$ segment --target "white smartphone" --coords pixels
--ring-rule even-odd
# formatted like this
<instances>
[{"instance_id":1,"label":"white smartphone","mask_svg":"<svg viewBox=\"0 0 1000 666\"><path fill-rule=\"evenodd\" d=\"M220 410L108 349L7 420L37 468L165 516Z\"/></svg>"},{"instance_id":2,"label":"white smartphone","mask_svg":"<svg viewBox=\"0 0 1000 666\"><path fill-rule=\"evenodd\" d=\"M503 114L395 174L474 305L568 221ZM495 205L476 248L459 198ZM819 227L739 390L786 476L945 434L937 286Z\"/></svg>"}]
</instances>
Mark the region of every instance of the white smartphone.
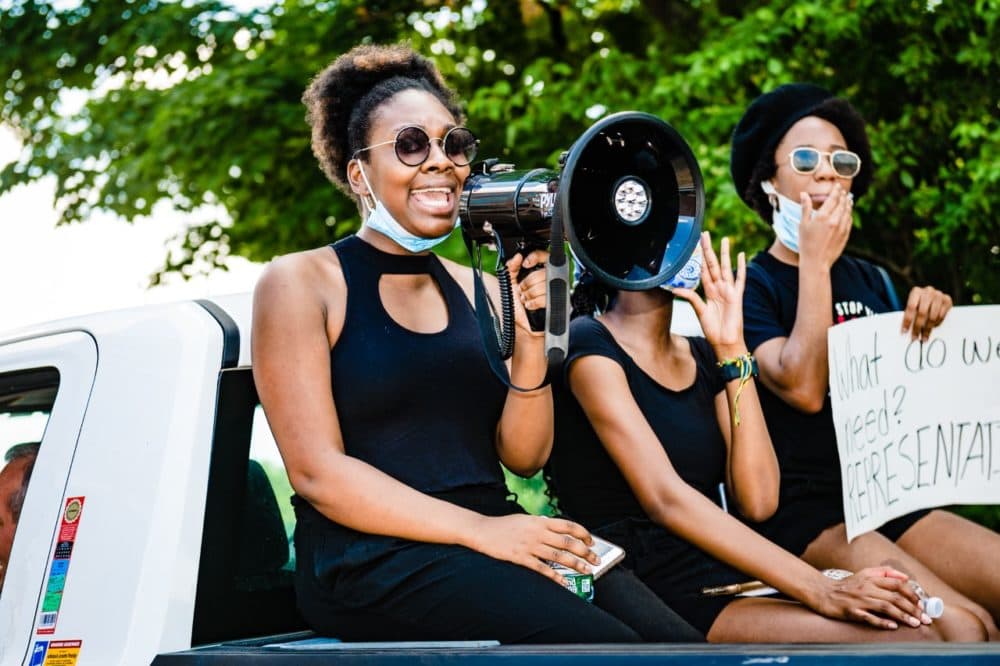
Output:
<instances>
[{"instance_id":1,"label":"white smartphone","mask_svg":"<svg viewBox=\"0 0 1000 666\"><path fill-rule=\"evenodd\" d=\"M621 547L595 535L593 535L594 544L591 549L601 558L601 562L593 568L593 576L595 580L599 579L604 573L617 564L624 558L625 552Z\"/></svg>"}]
</instances>

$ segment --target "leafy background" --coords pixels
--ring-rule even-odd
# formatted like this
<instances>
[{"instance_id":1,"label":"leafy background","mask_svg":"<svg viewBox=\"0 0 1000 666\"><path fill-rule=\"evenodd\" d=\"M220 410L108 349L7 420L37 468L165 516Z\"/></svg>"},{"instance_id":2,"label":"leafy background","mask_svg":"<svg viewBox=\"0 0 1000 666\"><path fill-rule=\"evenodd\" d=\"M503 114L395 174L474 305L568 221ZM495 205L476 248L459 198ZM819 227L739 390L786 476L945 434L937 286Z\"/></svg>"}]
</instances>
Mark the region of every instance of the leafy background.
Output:
<instances>
[{"instance_id":1,"label":"leafy background","mask_svg":"<svg viewBox=\"0 0 1000 666\"><path fill-rule=\"evenodd\" d=\"M859 203L849 250L887 266L901 291L914 284L933 284L951 293L958 304L995 303L1000 295L1000 230L997 193L1000 185L1000 0L292 0L239 12L223 2L135 0L0 1L0 121L14 128L26 146L20 158L0 170L0 194L52 174L58 179L55 204L66 224L83 223L97 210L108 210L140 225L161 199L184 211L221 203L223 215L187 229L150 282L172 272L190 276L224 264L230 254L264 262L282 253L320 245L355 231L359 221L355 205L326 182L311 154L300 96L313 74L356 43L406 41L434 59L465 101L471 125L483 140L483 152L526 167L549 166L594 120L614 111L636 109L662 116L685 136L703 168L708 204L705 226L752 252L765 246L769 230L738 200L728 176L728 136L749 101L764 91L793 80L814 81L850 98L868 120L876 169L874 188ZM546 507L537 479L518 491L536 511ZM997 524L996 509L970 509L981 520ZM464 248L453 238L444 251L464 261Z\"/></svg>"}]
</instances>

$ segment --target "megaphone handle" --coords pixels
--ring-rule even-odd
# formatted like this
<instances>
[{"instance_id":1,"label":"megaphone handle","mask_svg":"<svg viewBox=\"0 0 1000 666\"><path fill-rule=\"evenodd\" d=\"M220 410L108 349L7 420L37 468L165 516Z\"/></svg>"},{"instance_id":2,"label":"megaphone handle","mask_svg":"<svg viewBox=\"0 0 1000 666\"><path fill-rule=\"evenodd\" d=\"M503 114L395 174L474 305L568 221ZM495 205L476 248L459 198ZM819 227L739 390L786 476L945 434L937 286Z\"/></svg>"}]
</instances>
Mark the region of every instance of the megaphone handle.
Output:
<instances>
[{"instance_id":1,"label":"megaphone handle","mask_svg":"<svg viewBox=\"0 0 1000 666\"><path fill-rule=\"evenodd\" d=\"M546 312L545 308L531 309L526 308L525 311L532 331L540 332L545 330L545 326ZM529 274L537 270L546 268L543 264L538 264L529 268L521 268L516 276L518 281L525 278Z\"/></svg>"}]
</instances>

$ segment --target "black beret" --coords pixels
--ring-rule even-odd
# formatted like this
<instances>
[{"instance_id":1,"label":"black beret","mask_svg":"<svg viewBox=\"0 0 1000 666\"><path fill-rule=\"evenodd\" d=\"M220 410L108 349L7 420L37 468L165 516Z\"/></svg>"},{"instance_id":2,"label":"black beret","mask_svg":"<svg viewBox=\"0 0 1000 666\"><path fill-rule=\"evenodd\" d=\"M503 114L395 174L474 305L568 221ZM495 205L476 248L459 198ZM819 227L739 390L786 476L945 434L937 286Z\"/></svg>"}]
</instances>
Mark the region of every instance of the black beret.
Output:
<instances>
[{"instance_id":1,"label":"black beret","mask_svg":"<svg viewBox=\"0 0 1000 666\"><path fill-rule=\"evenodd\" d=\"M796 122L809 115L824 102L833 97L832 93L817 85L806 83L783 84L769 93L763 94L753 101L738 123L732 136L730 168L737 194L743 199L756 164L764 153L773 153L781 139Z\"/></svg>"}]
</instances>

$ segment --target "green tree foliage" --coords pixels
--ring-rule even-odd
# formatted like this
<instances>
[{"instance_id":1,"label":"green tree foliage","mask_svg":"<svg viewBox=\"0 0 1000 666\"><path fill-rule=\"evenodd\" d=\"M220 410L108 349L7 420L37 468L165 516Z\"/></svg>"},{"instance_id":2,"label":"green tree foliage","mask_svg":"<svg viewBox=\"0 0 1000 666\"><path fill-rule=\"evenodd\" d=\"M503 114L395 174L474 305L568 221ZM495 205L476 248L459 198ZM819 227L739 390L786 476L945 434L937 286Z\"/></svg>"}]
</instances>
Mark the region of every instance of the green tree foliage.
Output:
<instances>
[{"instance_id":1,"label":"green tree foliage","mask_svg":"<svg viewBox=\"0 0 1000 666\"><path fill-rule=\"evenodd\" d=\"M950 291L959 303L996 302L1000 293L1000 237L997 213L1000 155L998 0L779 0L743 3L736 0L421 0L295 0L239 14L220 1L11 1L0 14L0 72L5 88L0 117L27 142L23 156L0 172L0 193L53 173L58 178L57 200L63 222L84 221L98 208L140 221L162 199L182 210L218 203L226 213L188 231L181 249L167 257L163 270L189 274L234 253L258 260L331 241L354 230L359 222L354 204L327 184L311 156L300 95L312 75L338 54L363 41L388 42L405 39L434 57L467 102L471 123L484 140L483 151L526 166L554 166L556 158L591 122L612 111L637 108L663 116L689 140L703 168L709 204L706 227L734 236L747 250L763 247L769 232L736 198L728 178L728 135L748 102L762 91L791 80L812 80L850 97L869 121L877 167L875 188L860 204L851 249L889 266L900 286L929 282Z\"/></svg>"},{"instance_id":2,"label":"green tree foliage","mask_svg":"<svg viewBox=\"0 0 1000 666\"><path fill-rule=\"evenodd\" d=\"M358 228L356 206L326 182L311 154L300 95L313 74L356 43L406 40L433 57L466 101L471 124L483 140L483 152L526 167L550 166L592 122L613 111L636 109L660 115L686 136L701 164L709 203L705 226L752 252L765 246L770 230L737 199L728 176L728 137L750 99L786 81L810 80L851 98L869 122L877 173L873 191L857 203L858 223L850 249L890 267L900 287L930 283L949 291L959 304L1000 301L1000 58L1000 0L409 0L293 0L240 14L222 2L137 0L8 0L0 11L0 79L5 81L0 120L16 130L27 146L20 159L0 171L0 192L54 174L62 222L83 222L99 208L139 223L161 199L184 211L214 203L226 213L189 229L162 269L190 275L236 254L259 260L329 242ZM518 489L536 511L548 507L540 478ZM445 251L461 259L465 248L453 237Z\"/></svg>"}]
</instances>

